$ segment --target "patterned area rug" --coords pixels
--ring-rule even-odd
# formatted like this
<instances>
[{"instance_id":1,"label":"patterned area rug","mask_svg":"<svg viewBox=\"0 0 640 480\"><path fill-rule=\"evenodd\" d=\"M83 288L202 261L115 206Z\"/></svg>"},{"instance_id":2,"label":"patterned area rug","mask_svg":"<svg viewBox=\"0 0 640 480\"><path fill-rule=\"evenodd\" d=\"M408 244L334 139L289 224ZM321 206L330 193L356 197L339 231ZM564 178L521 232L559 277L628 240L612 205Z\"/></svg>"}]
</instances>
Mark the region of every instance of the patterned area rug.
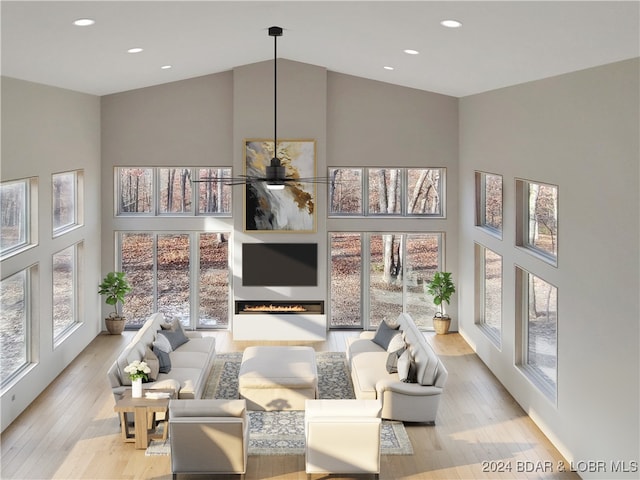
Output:
<instances>
[{"instance_id":1,"label":"patterned area rug","mask_svg":"<svg viewBox=\"0 0 640 480\"><path fill-rule=\"evenodd\" d=\"M249 455L304 455L304 411L250 411ZM355 398L344 353L338 352L316 352L319 389L319 398L326 399ZM238 376L242 352L217 355L205 392L204 398L214 398L233 399L238 398ZM381 453L385 455L413 455L412 446L402 422L382 420ZM170 455L168 442L152 441L145 455Z\"/></svg>"}]
</instances>

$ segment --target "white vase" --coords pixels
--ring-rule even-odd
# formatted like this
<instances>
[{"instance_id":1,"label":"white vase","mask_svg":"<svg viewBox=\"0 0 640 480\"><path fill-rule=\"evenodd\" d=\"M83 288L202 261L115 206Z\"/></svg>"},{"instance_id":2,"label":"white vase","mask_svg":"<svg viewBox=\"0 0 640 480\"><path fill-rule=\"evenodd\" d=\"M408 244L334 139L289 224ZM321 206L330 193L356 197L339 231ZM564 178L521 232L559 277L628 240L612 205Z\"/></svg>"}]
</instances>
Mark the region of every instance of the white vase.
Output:
<instances>
[{"instance_id":1,"label":"white vase","mask_svg":"<svg viewBox=\"0 0 640 480\"><path fill-rule=\"evenodd\" d=\"M142 396L142 378L132 379L132 398L141 398Z\"/></svg>"}]
</instances>

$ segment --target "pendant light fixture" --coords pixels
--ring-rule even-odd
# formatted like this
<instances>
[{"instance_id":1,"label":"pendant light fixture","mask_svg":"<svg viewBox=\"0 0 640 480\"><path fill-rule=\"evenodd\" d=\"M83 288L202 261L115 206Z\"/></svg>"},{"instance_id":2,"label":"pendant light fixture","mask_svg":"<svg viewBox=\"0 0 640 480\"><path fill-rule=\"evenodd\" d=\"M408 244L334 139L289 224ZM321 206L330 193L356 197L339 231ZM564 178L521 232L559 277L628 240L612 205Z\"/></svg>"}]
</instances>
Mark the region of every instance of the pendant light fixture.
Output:
<instances>
[{"instance_id":1,"label":"pendant light fixture","mask_svg":"<svg viewBox=\"0 0 640 480\"><path fill-rule=\"evenodd\" d=\"M265 167L265 173L264 177L251 175L244 175L229 178L203 177L197 180L192 180L193 183L221 183L227 185L248 185L260 183L264 183L267 189L273 191L282 190L287 186L297 183L329 183L328 177L295 178L291 176L287 176L286 170L278 156L278 136L277 123L278 119L277 110L278 89L277 76L277 38L283 36L283 28L276 26L268 27L268 35L274 39L274 59L273 63L274 81L274 133L273 137L274 151L269 165Z\"/></svg>"}]
</instances>

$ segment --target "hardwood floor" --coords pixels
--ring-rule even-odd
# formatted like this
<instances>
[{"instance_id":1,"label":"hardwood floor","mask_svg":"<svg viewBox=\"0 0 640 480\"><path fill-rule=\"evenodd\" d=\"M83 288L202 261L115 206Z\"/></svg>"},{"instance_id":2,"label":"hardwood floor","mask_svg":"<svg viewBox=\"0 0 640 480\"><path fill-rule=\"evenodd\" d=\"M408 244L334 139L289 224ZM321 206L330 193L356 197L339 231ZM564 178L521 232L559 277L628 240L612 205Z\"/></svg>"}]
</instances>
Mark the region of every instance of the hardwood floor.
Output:
<instances>
[{"instance_id":1,"label":"hardwood floor","mask_svg":"<svg viewBox=\"0 0 640 480\"><path fill-rule=\"evenodd\" d=\"M558 467L568 464L458 334L440 335L425 334L450 372L435 426L406 424L406 428L414 448L413 456L382 456L380 479L579 478L575 473L560 472ZM33 404L2 433L0 478L5 479L171 479L169 457L146 457L144 450L135 450L133 444L121 441L117 415L113 411L114 402L104 373L134 333L126 332L121 336L99 335L36 400ZM250 456L246 479L306 479L303 456ZM359 334L353 331L332 331L326 341L312 344L317 351L344 351L347 337ZM228 332L214 332L217 352L242 351L249 343L233 342ZM329 477L314 474L313 478L365 478L369 477L333 475ZM180 480L190 478L207 478L203 476L180 476Z\"/></svg>"}]
</instances>

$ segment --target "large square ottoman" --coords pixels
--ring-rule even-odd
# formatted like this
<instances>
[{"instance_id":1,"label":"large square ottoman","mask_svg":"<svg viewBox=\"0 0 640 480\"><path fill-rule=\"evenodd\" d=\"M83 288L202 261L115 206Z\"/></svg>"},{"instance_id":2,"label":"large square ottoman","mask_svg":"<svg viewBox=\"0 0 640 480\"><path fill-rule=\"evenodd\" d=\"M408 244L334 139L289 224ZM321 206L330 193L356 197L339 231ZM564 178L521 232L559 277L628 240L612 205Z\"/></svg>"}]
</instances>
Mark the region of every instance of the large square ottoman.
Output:
<instances>
[{"instance_id":1,"label":"large square ottoman","mask_svg":"<svg viewBox=\"0 0 640 480\"><path fill-rule=\"evenodd\" d=\"M245 399L249 410L304 410L306 399L316 399L318 392L318 382L315 353L312 347L292 346L253 346L245 349L243 356L239 374L239 397Z\"/></svg>"}]
</instances>

